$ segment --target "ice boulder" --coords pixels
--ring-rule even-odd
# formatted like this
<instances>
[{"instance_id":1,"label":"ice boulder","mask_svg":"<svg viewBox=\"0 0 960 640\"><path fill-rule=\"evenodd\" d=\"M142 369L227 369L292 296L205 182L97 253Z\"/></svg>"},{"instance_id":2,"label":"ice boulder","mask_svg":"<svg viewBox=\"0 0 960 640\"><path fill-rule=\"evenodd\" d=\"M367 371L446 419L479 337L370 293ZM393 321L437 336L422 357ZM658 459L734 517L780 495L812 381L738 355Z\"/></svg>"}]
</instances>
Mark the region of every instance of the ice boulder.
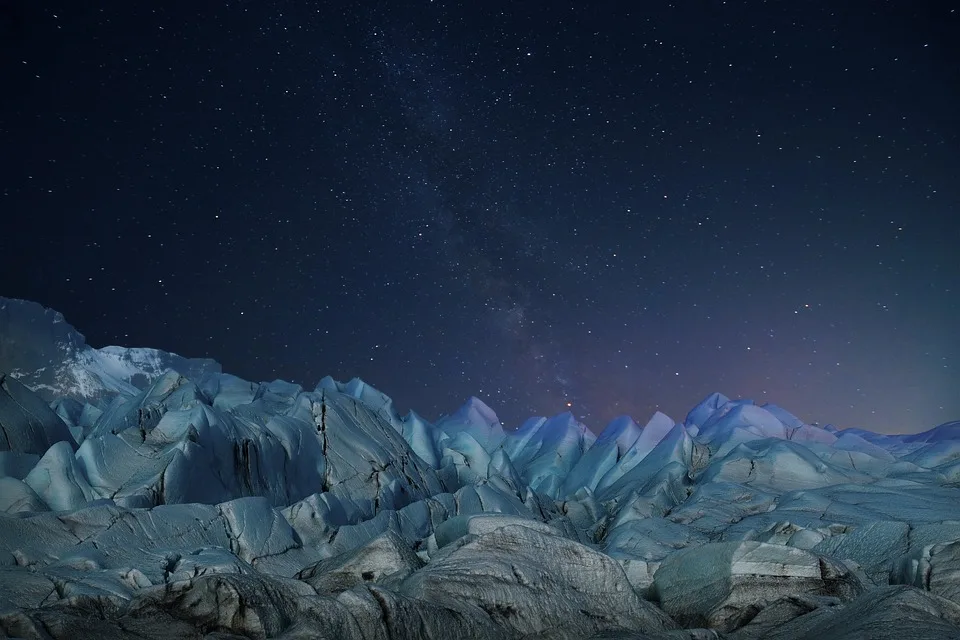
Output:
<instances>
[{"instance_id":1,"label":"ice boulder","mask_svg":"<svg viewBox=\"0 0 960 640\"><path fill-rule=\"evenodd\" d=\"M848 482L861 475L853 471L844 471L828 464L803 445L795 442L773 438L765 438L746 441L729 450L726 454L713 459L701 478L702 482L725 481L783 491L815 488Z\"/></svg>"},{"instance_id":2,"label":"ice boulder","mask_svg":"<svg viewBox=\"0 0 960 640\"><path fill-rule=\"evenodd\" d=\"M684 627L711 627L727 633L742 626L767 604L782 596L801 593L812 595L837 597L844 601L852 599L864 591L866 585L856 572L843 563L790 547L749 541L739 542L712 543L680 550L663 560L654 577L652 594L664 610Z\"/></svg>"},{"instance_id":3,"label":"ice boulder","mask_svg":"<svg viewBox=\"0 0 960 640\"><path fill-rule=\"evenodd\" d=\"M515 637L482 610L468 605L451 605L449 601L431 601L412 598L377 585L367 584L339 594L335 600L310 599L310 617L284 637L297 638L336 638L340 640L360 640L412 638L436 639L445 638L468 638L472 640L502 640ZM330 611L329 606L331 602L339 606L338 610ZM335 619L332 614L336 614L341 620Z\"/></svg>"},{"instance_id":4,"label":"ice boulder","mask_svg":"<svg viewBox=\"0 0 960 640\"><path fill-rule=\"evenodd\" d=\"M247 497L220 504L217 508L224 521L226 531L230 541L230 549L236 556L254 565L261 556L274 556L300 546L294 530L280 512L271 507L267 499L260 497Z\"/></svg>"},{"instance_id":5,"label":"ice boulder","mask_svg":"<svg viewBox=\"0 0 960 640\"><path fill-rule=\"evenodd\" d=\"M31 487L50 509L57 511L74 510L97 498L77 462L73 450L67 442L61 441L50 447L37 464L24 479L24 483Z\"/></svg>"},{"instance_id":6,"label":"ice boulder","mask_svg":"<svg viewBox=\"0 0 960 640\"><path fill-rule=\"evenodd\" d=\"M619 564L607 556L579 543L522 525L508 525L478 536L468 536L442 550L424 567L405 580L399 590L401 594L455 608L466 606L484 611L496 622L514 635L529 635L544 638L583 638L602 631L622 629L640 632L654 632L674 628L673 622L654 606L637 596Z\"/></svg>"},{"instance_id":7,"label":"ice boulder","mask_svg":"<svg viewBox=\"0 0 960 640\"><path fill-rule=\"evenodd\" d=\"M636 592L641 595L646 599L648 590L652 586L655 574L660 565L660 562L651 562L631 558L627 559L617 559L623 569L628 580Z\"/></svg>"},{"instance_id":8,"label":"ice boulder","mask_svg":"<svg viewBox=\"0 0 960 640\"><path fill-rule=\"evenodd\" d=\"M392 531L388 531L370 540L364 545L349 552L315 563L299 572L296 577L310 584L320 594L336 594L365 583L375 583L397 575L404 577L423 566L423 562L409 547L405 541Z\"/></svg>"},{"instance_id":9,"label":"ice boulder","mask_svg":"<svg viewBox=\"0 0 960 640\"><path fill-rule=\"evenodd\" d=\"M890 521L873 521L858 527L848 534L839 534L825 539L810 550L814 553L852 560L862 567L873 581L882 584L886 583L894 561L907 553L911 526L904 522Z\"/></svg>"}]
</instances>

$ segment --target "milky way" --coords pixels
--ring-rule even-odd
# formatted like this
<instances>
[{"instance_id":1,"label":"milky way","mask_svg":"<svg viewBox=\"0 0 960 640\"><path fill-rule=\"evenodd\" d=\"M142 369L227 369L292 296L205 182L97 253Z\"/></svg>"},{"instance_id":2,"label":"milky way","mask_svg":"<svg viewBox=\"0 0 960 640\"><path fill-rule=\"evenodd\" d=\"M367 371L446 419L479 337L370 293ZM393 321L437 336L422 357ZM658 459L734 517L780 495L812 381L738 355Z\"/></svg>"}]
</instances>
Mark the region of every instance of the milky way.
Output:
<instances>
[{"instance_id":1,"label":"milky way","mask_svg":"<svg viewBox=\"0 0 960 640\"><path fill-rule=\"evenodd\" d=\"M960 346L955 325L960 308L958 129L958 12L946 3L887 2L846 9L829 2L569 3L528 2L226 3L12 3L0 10L4 100L0 103L3 273L0 294L31 299L61 311L95 344L143 345L220 360L225 370L253 380L288 379L312 388L322 376L361 377L430 419L453 410L471 394L483 398L511 428L530 415L551 415L569 408L595 430L623 412L643 421L657 408L677 419L711 391L780 404L807 420L888 431L917 431L960 416Z\"/></svg>"}]
</instances>

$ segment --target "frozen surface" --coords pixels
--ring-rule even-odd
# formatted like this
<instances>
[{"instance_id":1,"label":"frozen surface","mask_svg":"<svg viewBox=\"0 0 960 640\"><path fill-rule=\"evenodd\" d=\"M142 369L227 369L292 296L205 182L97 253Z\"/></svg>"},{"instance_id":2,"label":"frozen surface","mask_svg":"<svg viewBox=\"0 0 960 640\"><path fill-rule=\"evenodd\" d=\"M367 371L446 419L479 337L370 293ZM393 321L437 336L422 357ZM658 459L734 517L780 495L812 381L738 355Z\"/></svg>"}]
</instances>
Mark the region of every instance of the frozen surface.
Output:
<instances>
[{"instance_id":1,"label":"frozen surface","mask_svg":"<svg viewBox=\"0 0 960 640\"><path fill-rule=\"evenodd\" d=\"M504 430L493 409L474 397L435 425L413 412L402 418L388 396L358 378L344 383L325 377L313 390L279 380L251 382L221 372L216 364L145 349L92 349L60 315L28 302L0 299L0 376L0 633L26 638L123 637L447 638L808 638L960 638L960 423L949 423L909 437L806 425L785 408L712 394L678 423L659 412L644 422L621 416L596 435L570 414L531 419L516 431Z\"/></svg>"},{"instance_id":2,"label":"frozen surface","mask_svg":"<svg viewBox=\"0 0 960 640\"><path fill-rule=\"evenodd\" d=\"M29 389L12 377L0 372L0 452L9 452L15 454L43 454L49 447L58 442L65 442L70 448L77 448L73 437L66 425L54 411L41 399Z\"/></svg>"}]
</instances>

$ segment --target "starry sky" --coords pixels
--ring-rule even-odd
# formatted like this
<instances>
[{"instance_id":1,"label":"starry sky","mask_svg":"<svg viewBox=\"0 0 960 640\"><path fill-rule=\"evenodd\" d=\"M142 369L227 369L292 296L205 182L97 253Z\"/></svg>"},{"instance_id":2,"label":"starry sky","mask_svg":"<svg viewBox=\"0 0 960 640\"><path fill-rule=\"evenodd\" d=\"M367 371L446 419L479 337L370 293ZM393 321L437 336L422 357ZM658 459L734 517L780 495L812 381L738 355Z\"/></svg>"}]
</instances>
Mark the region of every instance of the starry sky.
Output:
<instances>
[{"instance_id":1,"label":"starry sky","mask_svg":"<svg viewBox=\"0 0 960 640\"><path fill-rule=\"evenodd\" d=\"M960 417L960 124L955 112L960 101L960 10L951 2L727 2L369 1L84 2L0 1L0 218L0 295L32 299L62 312L95 345L147 346L219 360L227 371L252 380L286 379L312 388L322 376L361 377L430 420L453 411L471 394L484 399L510 428L528 417L570 410L596 432L620 413L644 422L658 408L677 420L711 391L779 404L807 421L893 432L918 431Z\"/></svg>"}]
</instances>

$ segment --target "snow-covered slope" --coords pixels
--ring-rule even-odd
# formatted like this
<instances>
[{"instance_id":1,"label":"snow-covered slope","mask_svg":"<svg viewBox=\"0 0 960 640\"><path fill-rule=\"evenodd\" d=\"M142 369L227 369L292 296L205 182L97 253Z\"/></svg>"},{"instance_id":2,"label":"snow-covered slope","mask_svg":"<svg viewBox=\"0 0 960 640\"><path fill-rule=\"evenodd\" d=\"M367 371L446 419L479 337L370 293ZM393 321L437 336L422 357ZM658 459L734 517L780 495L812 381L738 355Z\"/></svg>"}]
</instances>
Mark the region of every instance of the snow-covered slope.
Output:
<instances>
[{"instance_id":1,"label":"snow-covered slope","mask_svg":"<svg viewBox=\"0 0 960 640\"><path fill-rule=\"evenodd\" d=\"M131 394L143 389L167 371L173 369L198 381L209 373L221 373L220 365L211 359L186 358L156 349L109 346L97 349L87 345L84 336L66 322L62 314L30 301L0 297L0 372L8 374L30 388L47 401L65 397L95 404L113 397L118 393Z\"/></svg>"},{"instance_id":2,"label":"snow-covered slope","mask_svg":"<svg viewBox=\"0 0 960 640\"><path fill-rule=\"evenodd\" d=\"M414 414L401 418L389 397L358 379L343 384L326 377L312 391L284 381L251 382L151 350L91 349L61 320L42 325L56 340L23 340L35 328L0 335L5 362L45 362L43 372L19 370L19 381L39 381L42 397L8 376L0 381L0 632L12 637L49 638L101 637L404 638L960 638L960 435L954 422L915 436L889 436L808 426L782 408L711 394L681 424L658 412L645 423L619 417L596 437L570 414L529 419L518 431L504 431L494 411L475 398L435 425ZM79 394L78 375L46 376L44 370L95 372L97 393Z\"/></svg>"}]
</instances>

